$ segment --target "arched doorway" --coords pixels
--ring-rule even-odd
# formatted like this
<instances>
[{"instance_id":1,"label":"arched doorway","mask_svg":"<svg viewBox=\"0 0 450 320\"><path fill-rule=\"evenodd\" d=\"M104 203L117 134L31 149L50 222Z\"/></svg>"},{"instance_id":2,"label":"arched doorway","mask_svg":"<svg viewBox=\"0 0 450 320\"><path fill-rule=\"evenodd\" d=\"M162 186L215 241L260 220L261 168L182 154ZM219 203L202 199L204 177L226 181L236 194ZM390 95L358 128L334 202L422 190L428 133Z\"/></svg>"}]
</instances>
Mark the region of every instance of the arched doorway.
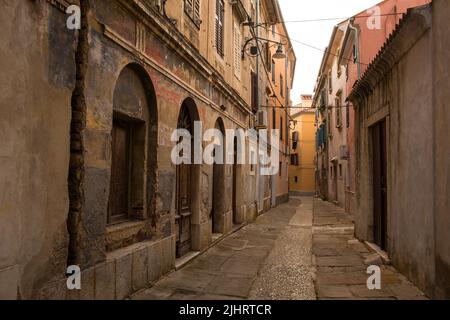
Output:
<instances>
[{"instance_id":1,"label":"arched doorway","mask_svg":"<svg viewBox=\"0 0 450 320\"><path fill-rule=\"evenodd\" d=\"M214 235L222 234L226 232L225 221L225 216L226 210L225 206L226 202L226 190L225 183L226 179L225 164L225 154L223 151L222 156L220 163L214 163L213 168L213 195L212 200L213 200L211 217L212 223L212 233L214 239ZM223 150L225 150L225 144L226 146L225 137L225 127L222 119L218 118L215 125L215 129L221 132L223 137L222 146Z\"/></svg>"},{"instance_id":2,"label":"arched doorway","mask_svg":"<svg viewBox=\"0 0 450 320\"><path fill-rule=\"evenodd\" d=\"M144 68L137 64L129 64L121 72L116 84L113 97L113 113L111 153L111 171L107 224L115 224L132 220L149 218L154 213L153 198L155 191L157 152L157 114L156 97L153 85Z\"/></svg>"},{"instance_id":3,"label":"arched doorway","mask_svg":"<svg viewBox=\"0 0 450 320\"><path fill-rule=\"evenodd\" d=\"M196 209L195 204L195 199L198 192L198 177L199 165L182 163L184 164L177 165L176 172L176 215L175 219L176 229L176 257L179 258L189 253L192 249L192 225L194 221ZM193 99L187 98L182 104L178 119L177 128L189 131L191 135L191 163L194 163L194 122L199 120L196 104Z\"/></svg>"}]
</instances>

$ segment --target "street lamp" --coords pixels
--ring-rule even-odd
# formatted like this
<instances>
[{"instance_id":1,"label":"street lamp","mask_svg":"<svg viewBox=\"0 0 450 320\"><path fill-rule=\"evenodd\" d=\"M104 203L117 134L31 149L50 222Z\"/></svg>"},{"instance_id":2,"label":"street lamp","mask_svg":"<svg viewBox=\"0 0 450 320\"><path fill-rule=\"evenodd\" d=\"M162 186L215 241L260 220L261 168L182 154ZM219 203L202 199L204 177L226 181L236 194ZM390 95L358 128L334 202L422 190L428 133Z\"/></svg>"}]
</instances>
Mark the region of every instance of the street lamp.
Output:
<instances>
[{"instance_id":1,"label":"street lamp","mask_svg":"<svg viewBox=\"0 0 450 320\"><path fill-rule=\"evenodd\" d=\"M285 59L286 57L285 53L284 55L282 44L278 44L278 47L276 52L273 56L274 59Z\"/></svg>"}]
</instances>

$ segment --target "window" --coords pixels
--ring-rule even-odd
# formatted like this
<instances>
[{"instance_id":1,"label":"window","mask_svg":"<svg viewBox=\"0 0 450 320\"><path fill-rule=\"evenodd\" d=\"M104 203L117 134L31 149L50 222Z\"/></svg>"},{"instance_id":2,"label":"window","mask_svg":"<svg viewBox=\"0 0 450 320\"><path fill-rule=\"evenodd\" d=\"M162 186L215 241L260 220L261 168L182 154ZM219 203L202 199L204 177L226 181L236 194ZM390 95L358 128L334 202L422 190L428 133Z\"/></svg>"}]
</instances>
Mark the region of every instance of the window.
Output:
<instances>
[{"instance_id":1,"label":"window","mask_svg":"<svg viewBox=\"0 0 450 320\"><path fill-rule=\"evenodd\" d=\"M224 56L224 1L222 0L216 0L216 8L215 27L216 49L218 54L222 57Z\"/></svg>"},{"instance_id":2,"label":"window","mask_svg":"<svg viewBox=\"0 0 450 320\"><path fill-rule=\"evenodd\" d=\"M339 95L335 100L335 104L336 120L336 126L337 128L341 128L342 126L342 113L341 100Z\"/></svg>"},{"instance_id":3,"label":"window","mask_svg":"<svg viewBox=\"0 0 450 320\"><path fill-rule=\"evenodd\" d=\"M276 129L276 109L274 106L272 109L272 129Z\"/></svg>"},{"instance_id":4,"label":"window","mask_svg":"<svg viewBox=\"0 0 450 320\"><path fill-rule=\"evenodd\" d=\"M295 176L294 181L295 179L295 183L298 183L298 176Z\"/></svg>"},{"instance_id":5,"label":"window","mask_svg":"<svg viewBox=\"0 0 450 320\"><path fill-rule=\"evenodd\" d=\"M272 25L272 36L275 37L276 33L276 29L275 25Z\"/></svg>"},{"instance_id":6,"label":"window","mask_svg":"<svg viewBox=\"0 0 450 320\"><path fill-rule=\"evenodd\" d=\"M200 15L200 0L185 0L184 3L184 9L185 13L189 16L196 26L199 28L202 21L201 22Z\"/></svg>"},{"instance_id":7,"label":"window","mask_svg":"<svg viewBox=\"0 0 450 320\"><path fill-rule=\"evenodd\" d=\"M258 78L256 73L252 71L251 74L251 96L252 110L255 114L259 109L258 88Z\"/></svg>"},{"instance_id":8,"label":"window","mask_svg":"<svg viewBox=\"0 0 450 320\"><path fill-rule=\"evenodd\" d=\"M331 69L328 73L328 88L330 93L332 93L333 89L332 82L332 74Z\"/></svg>"},{"instance_id":9,"label":"window","mask_svg":"<svg viewBox=\"0 0 450 320\"><path fill-rule=\"evenodd\" d=\"M283 75L280 74L280 93L283 98L284 96L284 82Z\"/></svg>"},{"instance_id":10,"label":"window","mask_svg":"<svg viewBox=\"0 0 450 320\"><path fill-rule=\"evenodd\" d=\"M241 62L242 58L241 47L241 27L239 23L235 22L234 27L233 37L234 39L234 73L237 78L240 79L241 75Z\"/></svg>"},{"instance_id":11,"label":"window","mask_svg":"<svg viewBox=\"0 0 450 320\"><path fill-rule=\"evenodd\" d=\"M346 123L348 129L350 126L350 112L349 110L350 106L348 102L346 104L345 110L346 108Z\"/></svg>"},{"instance_id":12,"label":"window","mask_svg":"<svg viewBox=\"0 0 450 320\"><path fill-rule=\"evenodd\" d=\"M275 83L276 79L276 74L275 76L276 67L275 62L276 61L272 60L272 82Z\"/></svg>"},{"instance_id":13,"label":"window","mask_svg":"<svg viewBox=\"0 0 450 320\"><path fill-rule=\"evenodd\" d=\"M143 196L142 183L144 169L142 164L137 160L144 156L142 152L145 139L145 124L143 123L124 120L114 114L112 134L112 160L111 169L110 192L108 216L108 224L113 224L122 222L134 216L138 216L144 209L137 204L139 195Z\"/></svg>"},{"instance_id":14,"label":"window","mask_svg":"<svg viewBox=\"0 0 450 320\"><path fill-rule=\"evenodd\" d=\"M280 140L283 141L283 135L284 137L283 130L283 118L284 117L280 116L280 128L279 126L280 132Z\"/></svg>"},{"instance_id":15,"label":"window","mask_svg":"<svg viewBox=\"0 0 450 320\"><path fill-rule=\"evenodd\" d=\"M271 68L272 56L269 43L265 42L267 43L264 43L265 59L266 64L266 68L269 70Z\"/></svg>"},{"instance_id":16,"label":"window","mask_svg":"<svg viewBox=\"0 0 450 320\"><path fill-rule=\"evenodd\" d=\"M279 177L283 176L282 175L282 162L279 162Z\"/></svg>"},{"instance_id":17,"label":"window","mask_svg":"<svg viewBox=\"0 0 450 320\"><path fill-rule=\"evenodd\" d=\"M299 132L297 131L293 132L292 133L292 149L295 150L297 149L299 140Z\"/></svg>"},{"instance_id":18,"label":"window","mask_svg":"<svg viewBox=\"0 0 450 320\"><path fill-rule=\"evenodd\" d=\"M339 178L343 179L341 178L343 178L342 164L339 164Z\"/></svg>"},{"instance_id":19,"label":"window","mask_svg":"<svg viewBox=\"0 0 450 320\"><path fill-rule=\"evenodd\" d=\"M327 127L328 137L332 137L332 110L330 109L328 109L327 116Z\"/></svg>"},{"instance_id":20,"label":"window","mask_svg":"<svg viewBox=\"0 0 450 320\"><path fill-rule=\"evenodd\" d=\"M299 158L298 154L291 154L291 165L294 166L298 166L299 164Z\"/></svg>"}]
</instances>

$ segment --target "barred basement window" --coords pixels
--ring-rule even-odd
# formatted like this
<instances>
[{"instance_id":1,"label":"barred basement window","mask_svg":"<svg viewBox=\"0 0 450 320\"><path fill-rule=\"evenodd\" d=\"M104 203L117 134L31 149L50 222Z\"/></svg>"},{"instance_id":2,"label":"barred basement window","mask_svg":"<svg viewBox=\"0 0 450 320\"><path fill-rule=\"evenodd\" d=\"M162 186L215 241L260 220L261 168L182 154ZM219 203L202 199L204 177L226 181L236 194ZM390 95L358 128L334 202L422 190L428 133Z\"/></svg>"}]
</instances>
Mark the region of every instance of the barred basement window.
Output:
<instances>
[{"instance_id":1,"label":"barred basement window","mask_svg":"<svg viewBox=\"0 0 450 320\"><path fill-rule=\"evenodd\" d=\"M222 57L224 56L224 1L222 0L216 0L216 8L215 27L216 49L218 54Z\"/></svg>"},{"instance_id":2,"label":"barred basement window","mask_svg":"<svg viewBox=\"0 0 450 320\"><path fill-rule=\"evenodd\" d=\"M199 29L202 22L200 18L200 0L185 0L184 5L184 9L185 13L189 16L196 26L197 26Z\"/></svg>"}]
</instances>

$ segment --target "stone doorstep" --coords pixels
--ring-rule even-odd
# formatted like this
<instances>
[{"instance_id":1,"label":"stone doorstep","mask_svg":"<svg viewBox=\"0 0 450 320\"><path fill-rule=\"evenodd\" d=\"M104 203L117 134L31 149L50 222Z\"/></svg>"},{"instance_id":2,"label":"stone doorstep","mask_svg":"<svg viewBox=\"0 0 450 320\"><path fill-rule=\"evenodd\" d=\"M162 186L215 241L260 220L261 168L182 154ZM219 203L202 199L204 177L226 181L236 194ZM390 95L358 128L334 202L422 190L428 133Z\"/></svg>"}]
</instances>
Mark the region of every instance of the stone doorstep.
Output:
<instances>
[{"instance_id":1,"label":"stone doorstep","mask_svg":"<svg viewBox=\"0 0 450 320\"><path fill-rule=\"evenodd\" d=\"M364 243L367 247L373 251L374 251L381 257L383 264L390 265L391 263L391 261L389 257L387 252L382 250L382 249L375 244L367 241L364 241Z\"/></svg>"},{"instance_id":2,"label":"stone doorstep","mask_svg":"<svg viewBox=\"0 0 450 320\"><path fill-rule=\"evenodd\" d=\"M201 256L205 253L210 249L218 244L227 238L243 228L247 225L247 223L243 223L235 227L229 232L216 237L216 239L207 247L201 251L197 251L191 252L184 256L175 260L175 270L177 271L181 269L197 258Z\"/></svg>"}]
</instances>

